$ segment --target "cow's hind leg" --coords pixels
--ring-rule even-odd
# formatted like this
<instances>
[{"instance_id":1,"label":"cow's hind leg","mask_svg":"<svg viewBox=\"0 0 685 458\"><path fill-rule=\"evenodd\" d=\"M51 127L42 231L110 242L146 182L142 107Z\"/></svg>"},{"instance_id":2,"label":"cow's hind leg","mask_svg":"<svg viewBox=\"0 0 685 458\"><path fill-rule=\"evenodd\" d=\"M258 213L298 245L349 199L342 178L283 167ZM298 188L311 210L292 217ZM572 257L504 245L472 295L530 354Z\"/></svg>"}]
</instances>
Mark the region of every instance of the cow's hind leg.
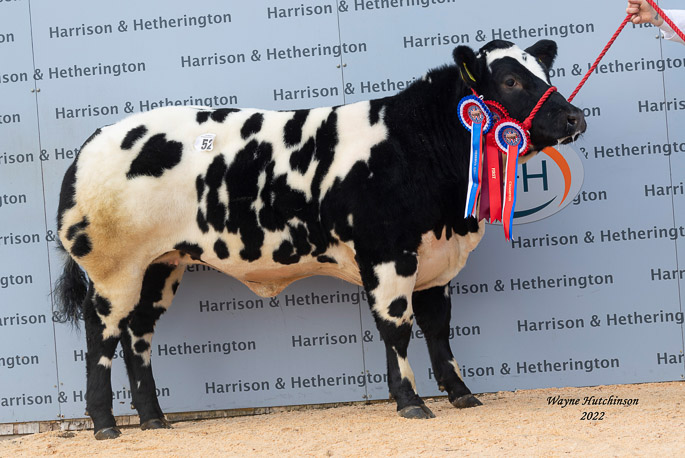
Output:
<instances>
[{"instance_id":1,"label":"cow's hind leg","mask_svg":"<svg viewBox=\"0 0 685 458\"><path fill-rule=\"evenodd\" d=\"M132 307L133 301L127 302L126 297L129 291L119 291L115 294L103 294L101 289L91 281L83 309L86 332L87 351L86 362L87 383L86 398L86 409L94 424L95 439L110 439L118 437L121 433L116 425L112 410L111 365L117 345L120 339L120 325Z\"/></svg>"},{"instance_id":2,"label":"cow's hind leg","mask_svg":"<svg viewBox=\"0 0 685 458\"><path fill-rule=\"evenodd\" d=\"M414 311L417 322L423 333L427 344L435 378L441 391L447 391L449 400L455 407L462 408L483 405L471 392L462 380L460 370L451 350L449 343L451 308L451 303L448 291L447 287L436 287L413 293L413 300Z\"/></svg>"},{"instance_id":3,"label":"cow's hind leg","mask_svg":"<svg viewBox=\"0 0 685 458\"><path fill-rule=\"evenodd\" d=\"M414 375L407 358L407 350L410 339L413 320L412 303L412 293L416 276L416 256L407 253L393 261L371 265L360 263L363 282L368 294L369 302L376 324L386 348L388 383L391 396L395 399L399 416L420 419L433 418L434 414L425 405L416 390Z\"/></svg>"},{"instance_id":4,"label":"cow's hind leg","mask_svg":"<svg viewBox=\"0 0 685 458\"><path fill-rule=\"evenodd\" d=\"M151 342L154 331L155 323L171 304L177 288L184 272L185 266L162 263L157 263L149 266L146 271L143 281L139 302L131 313L123 330L121 339L132 395L132 408L137 409L140 419L140 425L143 430L149 429L170 428L169 424L165 418L159 404L151 364Z\"/></svg>"}]
</instances>

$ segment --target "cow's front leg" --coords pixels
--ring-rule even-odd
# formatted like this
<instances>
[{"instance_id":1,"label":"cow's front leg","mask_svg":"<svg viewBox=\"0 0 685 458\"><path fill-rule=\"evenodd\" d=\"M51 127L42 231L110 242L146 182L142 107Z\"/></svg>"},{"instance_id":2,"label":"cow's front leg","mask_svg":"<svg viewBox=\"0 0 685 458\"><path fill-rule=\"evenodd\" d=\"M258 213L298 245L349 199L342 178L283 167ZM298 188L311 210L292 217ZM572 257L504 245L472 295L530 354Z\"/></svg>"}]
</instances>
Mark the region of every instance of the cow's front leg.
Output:
<instances>
[{"instance_id":1,"label":"cow's front leg","mask_svg":"<svg viewBox=\"0 0 685 458\"><path fill-rule=\"evenodd\" d=\"M407 350L410 339L413 320L412 301L412 293L416 279L417 263L415 254L403 254L394 261L364 265L360 263L363 282L367 292L370 306L378 329L385 344L389 390L396 402L399 415L406 418L434 418L434 414L426 406L417 393L414 375L407 358Z\"/></svg>"},{"instance_id":2,"label":"cow's front leg","mask_svg":"<svg viewBox=\"0 0 685 458\"><path fill-rule=\"evenodd\" d=\"M423 291L414 292L413 297L413 306L417 322L423 333L427 344L435 378L441 391L447 391L449 400L455 407L462 408L483 405L480 401L472 395L469 389L462 380L459 367L452 353L449 343L451 308L448 286L431 288Z\"/></svg>"}]
</instances>

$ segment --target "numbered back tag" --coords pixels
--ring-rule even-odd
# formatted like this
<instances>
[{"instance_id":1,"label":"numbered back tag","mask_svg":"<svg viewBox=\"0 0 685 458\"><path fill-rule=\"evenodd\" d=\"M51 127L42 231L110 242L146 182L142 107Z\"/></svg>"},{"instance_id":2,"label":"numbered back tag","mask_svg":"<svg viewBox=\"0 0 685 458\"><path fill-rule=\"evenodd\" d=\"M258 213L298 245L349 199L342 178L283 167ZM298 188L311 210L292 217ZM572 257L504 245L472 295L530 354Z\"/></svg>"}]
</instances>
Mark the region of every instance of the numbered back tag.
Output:
<instances>
[{"instance_id":1,"label":"numbered back tag","mask_svg":"<svg viewBox=\"0 0 685 458\"><path fill-rule=\"evenodd\" d=\"M214 147L214 141L217 134L209 133L201 135L196 138L194 144L194 148L198 151L202 152L203 151L212 151Z\"/></svg>"}]
</instances>

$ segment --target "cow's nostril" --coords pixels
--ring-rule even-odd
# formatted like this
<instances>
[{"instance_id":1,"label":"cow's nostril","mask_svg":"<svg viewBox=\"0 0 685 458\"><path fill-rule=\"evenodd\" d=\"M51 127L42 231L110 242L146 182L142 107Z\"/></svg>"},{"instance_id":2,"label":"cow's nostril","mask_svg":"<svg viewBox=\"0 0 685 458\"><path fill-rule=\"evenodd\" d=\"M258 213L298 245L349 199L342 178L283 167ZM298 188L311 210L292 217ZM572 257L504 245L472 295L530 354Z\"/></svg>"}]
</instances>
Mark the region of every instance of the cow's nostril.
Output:
<instances>
[{"instance_id":1,"label":"cow's nostril","mask_svg":"<svg viewBox=\"0 0 685 458\"><path fill-rule=\"evenodd\" d=\"M578 119L576 116L570 115L567 118L567 122L570 127L574 127L577 125Z\"/></svg>"}]
</instances>

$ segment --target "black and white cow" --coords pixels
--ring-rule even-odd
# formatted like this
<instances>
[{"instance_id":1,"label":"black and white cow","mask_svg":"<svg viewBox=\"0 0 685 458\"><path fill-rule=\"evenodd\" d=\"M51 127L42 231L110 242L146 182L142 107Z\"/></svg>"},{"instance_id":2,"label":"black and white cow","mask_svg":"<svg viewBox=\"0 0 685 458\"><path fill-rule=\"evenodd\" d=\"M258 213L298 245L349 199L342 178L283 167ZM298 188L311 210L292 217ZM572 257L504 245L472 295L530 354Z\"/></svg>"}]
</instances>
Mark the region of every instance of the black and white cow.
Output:
<instances>
[{"instance_id":1,"label":"black and white cow","mask_svg":"<svg viewBox=\"0 0 685 458\"><path fill-rule=\"evenodd\" d=\"M287 112L189 107L168 107L133 115L113 125L98 129L86 142L64 177L58 211L58 235L69 256L56 291L64 317L85 320L87 343L87 407L97 439L114 438L120 434L112 414L111 363L117 344L121 341L133 399L143 429L169 427L156 397L150 359L154 324L171 303L187 264L201 262L236 278L260 296L274 296L294 280L314 275L334 276L365 287L372 312L386 348L389 388L401 416L408 418L434 417L417 393L406 353L414 317L423 331L438 384L455 407L469 407L481 404L465 385L449 345L450 302L446 285L458 273L483 235L484 225L472 218L464 219L470 133L459 123L456 104L473 90L503 105L515 119L523 120L550 85L548 72L557 54L555 42L542 40L525 51L506 41L493 41L476 54L468 47L457 47L452 54L456 64L435 69L393 97L339 106ZM531 126L530 156L541 149L574 138L586 129L582 112L555 92L544 104Z\"/></svg>"}]
</instances>

